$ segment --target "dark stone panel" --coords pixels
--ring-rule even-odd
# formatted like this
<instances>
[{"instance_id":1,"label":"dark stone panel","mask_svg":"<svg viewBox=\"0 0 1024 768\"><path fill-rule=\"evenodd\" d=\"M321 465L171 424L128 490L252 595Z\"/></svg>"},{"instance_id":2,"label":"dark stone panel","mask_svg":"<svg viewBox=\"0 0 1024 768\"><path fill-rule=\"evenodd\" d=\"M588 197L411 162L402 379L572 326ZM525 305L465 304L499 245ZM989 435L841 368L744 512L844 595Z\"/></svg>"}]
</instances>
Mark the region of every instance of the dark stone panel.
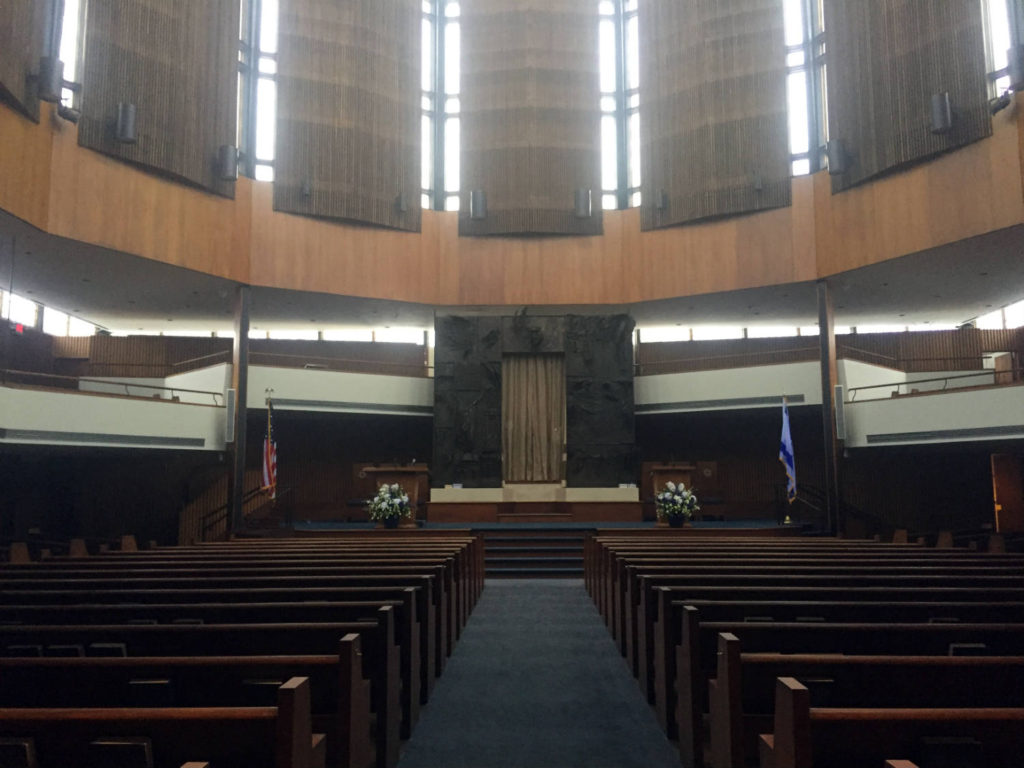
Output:
<instances>
[{"instance_id":1,"label":"dark stone panel","mask_svg":"<svg viewBox=\"0 0 1024 768\"><path fill-rule=\"evenodd\" d=\"M502 354L554 354L563 352L565 348L565 317L531 317L522 312L513 317L502 317Z\"/></svg>"},{"instance_id":2,"label":"dark stone panel","mask_svg":"<svg viewBox=\"0 0 1024 768\"><path fill-rule=\"evenodd\" d=\"M621 381L575 379L567 381L567 437L570 443L587 443L600 442L634 445L634 396L632 379Z\"/></svg>"},{"instance_id":3,"label":"dark stone panel","mask_svg":"<svg viewBox=\"0 0 1024 768\"><path fill-rule=\"evenodd\" d=\"M572 487L615 487L622 483L632 483L636 481L637 463L636 451L633 445L613 444L582 444L570 443L567 447L567 486Z\"/></svg>"},{"instance_id":4,"label":"dark stone panel","mask_svg":"<svg viewBox=\"0 0 1024 768\"><path fill-rule=\"evenodd\" d=\"M571 315L566 317L566 377L588 376L595 378L631 378L633 363L632 336L635 324L629 315L595 316L585 316Z\"/></svg>"},{"instance_id":5,"label":"dark stone panel","mask_svg":"<svg viewBox=\"0 0 1024 768\"><path fill-rule=\"evenodd\" d=\"M475 341L476 347L476 356L482 360L500 363L503 352L503 343L500 317L479 317L478 322L477 337Z\"/></svg>"},{"instance_id":6,"label":"dark stone panel","mask_svg":"<svg viewBox=\"0 0 1024 768\"><path fill-rule=\"evenodd\" d=\"M435 365L441 366L447 363L453 363L463 360L475 348L478 328L478 318L472 318L448 316L436 317L435 324Z\"/></svg>"}]
</instances>

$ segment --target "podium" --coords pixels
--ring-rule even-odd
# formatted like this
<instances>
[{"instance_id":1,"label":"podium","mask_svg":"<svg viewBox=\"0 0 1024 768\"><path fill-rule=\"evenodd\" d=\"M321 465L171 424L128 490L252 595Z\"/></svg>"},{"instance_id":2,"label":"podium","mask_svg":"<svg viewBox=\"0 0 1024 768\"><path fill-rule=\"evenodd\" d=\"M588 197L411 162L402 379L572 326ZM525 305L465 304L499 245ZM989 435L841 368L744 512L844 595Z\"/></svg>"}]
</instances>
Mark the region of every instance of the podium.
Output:
<instances>
[{"instance_id":1,"label":"podium","mask_svg":"<svg viewBox=\"0 0 1024 768\"><path fill-rule=\"evenodd\" d=\"M362 471L374 481L373 493L375 494L381 485L386 485L398 484L409 497L412 514L408 522L403 521L403 525L414 526L418 517L421 486L424 490L424 503L426 499L426 489L429 483L429 469L426 465L414 464L411 465L388 465L363 467Z\"/></svg>"},{"instance_id":2,"label":"podium","mask_svg":"<svg viewBox=\"0 0 1024 768\"><path fill-rule=\"evenodd\" d=\"M688 489L693 489L692 477L696 468L694 464L683 462L672 462L668 463L655 464L650 467L649 473L651 480L649 487L652 499L660 493L668 482L681 483Z\"/></svg>"}]
</instances>

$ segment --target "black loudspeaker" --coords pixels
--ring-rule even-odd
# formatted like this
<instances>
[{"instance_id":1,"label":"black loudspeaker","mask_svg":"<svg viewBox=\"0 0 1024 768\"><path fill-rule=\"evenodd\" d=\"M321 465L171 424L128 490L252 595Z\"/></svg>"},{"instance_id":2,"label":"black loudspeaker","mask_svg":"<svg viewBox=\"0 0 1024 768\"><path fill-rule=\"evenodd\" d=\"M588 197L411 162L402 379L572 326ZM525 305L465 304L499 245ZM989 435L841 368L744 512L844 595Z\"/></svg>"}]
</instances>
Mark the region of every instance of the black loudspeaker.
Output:
<instances>
[{"instance_id":1,"label":"black loudspeaker","mask_svg":"<svg viewBox=\"0 0 1024 768\"><path fill-rule=\"evenodd\" d=\"M487 207L486 196L483 190L476 189L470 192L470 219L481 220L487 218Z\"/></svg>"},{"instance_id":2,"label":"black loudspeaker","mask_svg":"<svg viewBox=\"0 0 1024 768\"><path fill-rule=\"evenodd\" d=\"M658 193L656 201L656 208L663 211L669 209L669 197L666 190L662 189Z\"/></svg>"},{"instance_id":3,"label":"black loudspeaker","mask_svg":"<svg viewBox=\"0 0 1024 768\"><path fill-rule=\"evenodd\" d=\"M304 179L301 185L301 193L303 197L307 198L311 197L312 193L312 184L311 180L307 178L308 179Z\"/></svg>"},{"instance_id":4,"label":"black loudspeaker","mask_svg":"<svg viewBox=\"0 0 1024 768\"><path fill-rule=\"evenodd\" d=\"M847 172L848 168L848 155L844 144L841 139L831 139L826 144L826 156L829 175L841 175Z\"/></svg>"},{"instance_id":5,"label":"black loudspeaker","mask_svg":"<svg viewBox=\"0 0 1024 768\"><path fill-rule=\"evenodd\" d=\"M836 439L842 441L846 441L845 407L844 385L835 385L834 390L835 423L836 429Z\"/></svg>"},{"instance_id":6,"label":"black loudspeaker","mask_svg":"<svg viewBox=\"0 0 1024 768\"><path fill-rule=\"evenodd\" d=\"M218 150L217 159L217 174L220 179L224 181L233 181L237 180L238 174L238 148L232 145L221 145Z\"/></svg>"},{"instance_id":7,"label":"black loudspeaker","mask_svg":"<svg viewBox=\"0 0 1024 768\"><path fill-rule=\"evenodd\" d=\"M396 196L394 207L396 212L401 213L407 212L408 208L408 204L405 195L401 193Z\"/></svg>"},{"instance_id":8,"label":"black loudspeaker","mask_svg":"<svg viewBox=\"0 0 1024 768\"><path fill-rule=\"evenodd\" d=\"M592 191L588 188L576 188L574 195L574 214L576 218L588 218L592 217Z\"/></svg>"},{"instance_id":9,"label":"black loudspeaker","mask_svg":"<svg viewBox=\"0 0 1024 768\"><path fill-rule=\"evenodd\" d=\"M932 95L931 100L931 107L930 130L932 134L944 134L948 133L952 130L953 122L953 116L949 93L947 92L940 92Z\"/></svg>"},{"instance_id":10,"label":"black loudspeaker","mask_svg":"<svg viewBox=\"0 0 1024 768\"><path fill-rule=\"evenodd\" d=\"M64 63L54 56L45 56L40 58L37 88L38 98L43 101L55 103L60 101L63 87L63 77Z\"/></svg>"},{"instance_id":11,"label":"black loudspeaker","mask_svg":"<svg viewBox=\"0 0 1024 768\"><path fill-rule=\"evenodd\" d=\"M117 114L115 128L115 138L119 143L128 144L133 144L137 142L136 123L137 110L135 104L126 102L119 102L117 106Z\"/></svg>"}]
</instances>

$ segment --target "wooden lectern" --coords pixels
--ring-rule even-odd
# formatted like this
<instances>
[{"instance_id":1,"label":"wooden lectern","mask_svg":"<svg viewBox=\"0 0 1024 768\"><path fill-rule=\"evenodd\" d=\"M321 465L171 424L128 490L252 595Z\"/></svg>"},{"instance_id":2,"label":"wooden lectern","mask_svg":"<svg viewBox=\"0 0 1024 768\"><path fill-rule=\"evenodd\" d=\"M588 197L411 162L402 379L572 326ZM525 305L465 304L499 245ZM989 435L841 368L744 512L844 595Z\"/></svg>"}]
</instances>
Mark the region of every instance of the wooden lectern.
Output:
<instances>
[{"instance_id":1,"label":"wooden lectern","mask_svg":"<svg viewBox=\"0 0 1024 768\"><path fill-rule=\"evenodd\" d=\"M694 464L683 462L672 462L652 465L649 471L651 482L649 486L651 493L651 498L655 498L664 488L668 482L678 483L682 482L687 489L693 489L692 474L696 468Z\"/></svg>"},{"instance_id":2,"label":"wooden lectern","mask_svg":"<svg viewBox=\"0 0 1024 768\"><path fill-rule=\"evenodd\" d=\"M420 491L421 486L426 489L429 483L428 475L429 471L427 465L414 464L410 465L392 465L370 466L363 467L361 471L374 480L373 492L374 496L381 485L398 484L409 497L412 513L409 524L413 526L418 518ZM424 504L427 500L424 491Z\"/></svg>"}]
</instances>

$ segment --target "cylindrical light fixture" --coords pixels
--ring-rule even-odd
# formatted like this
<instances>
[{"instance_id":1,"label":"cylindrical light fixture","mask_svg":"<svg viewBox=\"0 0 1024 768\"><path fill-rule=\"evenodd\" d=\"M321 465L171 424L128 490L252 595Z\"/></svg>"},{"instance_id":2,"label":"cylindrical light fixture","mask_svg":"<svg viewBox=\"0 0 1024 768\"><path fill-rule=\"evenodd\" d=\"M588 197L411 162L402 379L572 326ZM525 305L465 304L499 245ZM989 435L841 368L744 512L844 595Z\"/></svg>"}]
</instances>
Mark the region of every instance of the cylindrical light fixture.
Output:
<instances>
[{"instance_id":1,"label":"cylindrical light fixture","mask_svg":"<svg viewBox=\"0 0 1024 768\"><path fill-rule=\"evenodd\" d=\"M658 191L656 202L656 208L663 211L669 209L669 196L667 191L663 189Z\"/></svg>"},{"instance_id":2,"label":"cylindrical light fixture","mask_svg":"<svg viewBox=\"0 0 1024 768\"><path fill-rule=\"evenodd\" d=\"M238 148L232 145L221 145L218 150L217 159L217 174L220 179L224 181L233 181L237 180L238 174Z\"/></svg>"},{"instance_id":3,"label":"cylindrical light fixture","mask_svg":"<svg viewBox=\"0 0 1024 768\"><path fill-rule=\"evenodd\" d=\"M574 214L576 218L588 218L592 217L592 190L588 188L576 188L574 195Z\"/></svg>"},{"instance_id":4,"label":"cylindrical light fixture","mask_svg":"<svg viewBox=\"0 0 1024 768\"><path fill-rule=\"evenodd\" d=\"M405 195L402 193L400 193L396 196L394 206L396 212L401 213L406 213L408 209L408 204Z\"/></svg>"},{"instance_id":5,"label":"cylindrical light fixture","mask_svg":"<svg viewBox=\"0 0 1024 768\"><path fill-rule=\"evenodd\" d=\"M477 220L485 219L487 215L487 205L485 192L479 189L471 190L470 197L470 218Z\"/></svg>"},{"instance_id":6,"label":"cylindrical light fixture","mask_svg":"<svg viewBox=\"0 0 1024 768\"><path fill-rule=\"evenodd\" d=\"M1010 86L1014 91L1024 89L1024 46L1016 46L1011 48L1007 51L1008 71L1010 79Z\"/></svg>"},{"instance_id":7,"label":"cylindrical light fixture","mask_svg":"<svg viewBox=\"0 0 1024 768\"><path fill-rule=\"evenodd\" d=\"M119 102L117 106L117 115L115 127L115 138L119 143L128 144L133 144L137 142L136 121L137 110L135 103Z\"/></svg>"},{"instance_id":8,"label":"cylindrical light fixture","mask_svg":"<svg viewBox=\"0 0 1024 768\"><path fill-rule=\"evenodd\" d=\"M827 141L825 149L829 175L841 175L847 172L848 168L848 156L842 139L831 139Z\"/></svg>"},{"instance_id":9,"label":"cylindrical light fixture","mask_svg":"<svg viewBox=\"0 0 1024 768\"><path fill-rule=\"evenodd\" d=\"M40 100L55 103L60 101L63 87L63 78L64 64L59 58L51 56L42 56L40 60L37 87L37 95Z\"/></svg>"},{"instance_id":10,"label":"cylindrical light fixture","mask_svg":"<svg viewBox=\"0 0 1024 768\"><path fill-rule=\"evenodd\" d=\"M931 100L931 107L930 130L932 134L944 134L948 133L952 130L953 122L953 116L949 93L948 92L932 93Z\"/></svg>"}]
</instances>

